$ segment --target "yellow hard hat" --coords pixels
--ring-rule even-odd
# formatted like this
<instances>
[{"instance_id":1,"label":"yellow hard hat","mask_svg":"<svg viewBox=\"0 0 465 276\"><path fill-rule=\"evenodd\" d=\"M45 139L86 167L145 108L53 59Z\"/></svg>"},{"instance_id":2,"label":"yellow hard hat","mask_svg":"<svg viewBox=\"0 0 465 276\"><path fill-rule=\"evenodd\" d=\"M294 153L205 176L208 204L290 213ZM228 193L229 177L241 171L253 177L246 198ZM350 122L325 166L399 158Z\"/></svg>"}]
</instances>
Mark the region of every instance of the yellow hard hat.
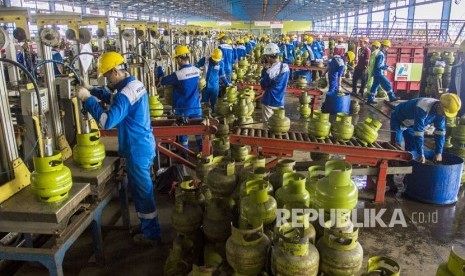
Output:
<instances>
[{"instance_id":1,"label":"yellow hard hat","mask_svg":"<svg viewBox=\"0 0 465 276\"><path fill-rule=\"evenodd\" d=\"M180 45L175 48L175 52L173 57L175 58L180 56L190 54L190 52L187 46L183 45Z\"/></svg>"},{"instance_id":2,"label":"yellow hard hat","mask_svg":"<svg viewBox=\"0 0 465 276\"><path fill-rule=\"evenodd\" d=\"M369 40L367 36L362 36L360 39L360 41L364 42L369 43Z\"/></svg>"},{"instance_id":3,"label":"yellow hard hat","mask_svg":"<svg viewBox=\"0 0 465 276\"><path fill-rule=\"evenodd\" d=\"M375 40L372 44L372 46L379 47L377 48L381 47L381 43L377 40Z\"/></svg>"},{"instance_id":4,"label":"yellow hard hat","mask_svg":"<svg viewBox=\"0 0 465 276\"><path fill-rule=\"evenodd\" d=\"M242 44L244 44L244 42L245 44L244 39L239 39L239 43Z\"/></svg>"},{"instance_id":5,"label":"yellow hard hat","mask_svg":"<svg viewBox=\"0 0 465 276\"><path fill-rule=\"evenodd\" d=\"M226 38L226 43L230 45L232 45L232 40L230 38Z\"/></svg>"},{"instance_id":6,"label":"yellow hard hat","mask_svg":"<svg viewBox=\"0 0 465 276\"><path fill-rule=\"evenodd\" d=\"M250 41L249 38L250 37L245 36L243 40L244 40L244 43L248 43Z\"/></svg>"},{"instance_id":7,"label":"yellow hard hat","mask_svg":"<svg viewBox=\"0 0 465 276\"><path fill-rule=\"evenodd\" d=\"M463 53L465 53L465 40L464 39L460 45L459 50L459 51Z\"/></svg>"},{"instance_id":8,"label":"yellow hard hat","mask_svg":"<svg viewBox=\"0 0 465 276\"><path fill-rule=\"evenodd\" d=\"M286 36L282 39L285 41L290 41L290 38L287 36Z\"/></svg>"},{"instance_id":9,"label":"yellow hard hat","mask_svg":"<svg viewBox=\"0 0 465 276\"><path fill-rule=\"evenodd\" d=\"M125 61L124 57L120 54L116 52L106 52L99 58L98 63L98 72L100 77L114 68L124 63Z\"/></svg>"},{"instance_id":10,"label":"yellow hard hat","mask_svg":"<svg viewBox=\"0 0 465 276\"><path fill-rule=\"evenodd\" d=\"M293 36L293 39L297 39L297 35L295 33Z\"/></svg>"},{"instance_id":11,"label":"yellow hard hat","mask_svg":"<svg viewBox=\"0 0 465 276\"><path fill-rule=\"evenodd\" d=\"M226 34L224 32L220 32L218 35L217 39L219 39L219 40L223 38L223 36L224 38Z\"/></svg>"},{"instance_id":12,"label":"yellow hard hat","mask_svg":"<svg viewBox=\"0 0 465 276\"><path fill-rule=\"evenodd\" d=\"M307 40L307 43L311 43L309 44L313 43L314 40L312 36L308 36L306 40Z\"/></svg>"},{"instance_id":13,"label":"yellow hard hat","mask_svg":"<svg viewBox=\"0 0 465 276\"><path fill-rule=\"evenodd\" d=\"M443 108L445 115L450 118L453 118L457 116L457 114L461 107L461 101L459 97L455 94L451 93L446 93L441 95L440 99L440 103Z\"/></svg>"},{"instance_id":14,"label":"yellow hard hat","mask_svg":"<svg viewBox=\"0 0 465 276\"><path fill-rule=\"evenodd\" d=\"M338 42L344 42L344 41L343 37L339 37L338 40Z\"/></svg>"},{"instance_id":15,"label":"yellow hard hat","mask_svg":"<svg viewBox=\"0 0 465 276\"><path fill-rule=\"evenodd\" d=\"M353 62L355 58L355 53L352 51L348 51L346 54L349 59L349 62Z\"/></svg>"},{"instance_id":16,"label":"yellow hard hat","mask_svg":"<svg viewBox=\"0 0 465 276\"><path fill-rule=\"evenodd\" d=\"M391 47L391 43L390 40L386 39L387 40L383 40L381 43L381 45L387 47Z\"/></svg>"},{"instance_id":17,"label":"yellow hard hat","mask_svg":"<svg viewBox=\"0 0 465 276\"><path fill-rule=\"evenodd\" d=\"M240 39L241 40L238 36L235 40L236 43L240 43Z\"/></svg>"},{"instance_id":18,"label":"yellow hard hat","mask_svg":"<svg viewBox=\"0 0 465 276\"><path fill-rule=\"evenodd\" d=\"M211 56L212 60L216 61L217 62L221 60L222 58L222 51L219 49L214 49Z\"/></svg>"},{"instance_id":19,"label":"yellow hard hat","mask_svg":"<svg viewBox=\"0 0 465 276\"><path fill-rule=\"evenodd\" d=\"M307 34L304 34L303 37L304 41L305 40L309 37Z\"/></svg>"}]
</instances>

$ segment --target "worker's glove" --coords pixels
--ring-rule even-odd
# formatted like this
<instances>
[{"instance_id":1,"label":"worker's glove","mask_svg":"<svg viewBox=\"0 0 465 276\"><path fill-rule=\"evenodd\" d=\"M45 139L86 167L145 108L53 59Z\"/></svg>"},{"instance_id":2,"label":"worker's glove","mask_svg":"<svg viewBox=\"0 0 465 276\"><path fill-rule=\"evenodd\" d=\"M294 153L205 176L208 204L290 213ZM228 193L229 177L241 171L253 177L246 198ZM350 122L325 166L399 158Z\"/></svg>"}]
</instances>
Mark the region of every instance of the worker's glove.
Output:
<instances>
[{"instance_id":1,"label":"worker's glove","mask_svg":"<svg viewBox=\"0 0 465 276\"><path fill-rule=\"evenodd\" d=\"M78 88L76 93L76 97L83 102L84 102L89 98L91 97L90 91L83 87L79 87L81 88Z\"/></svg>"},{"instance_id":2,"label":"worker's glove","mask_svg":"<svg viewBox=\"0 0 465 276\"><path fill-rule=\"evenodd\" d=\"M83 82L83 87L88 90L91 91L93 88L93 86L86 82Z\"/></svg>"},{"instance_id":3,"label":"worker's glove","mask_svg":"<svg viewBox=\"0 0 465 276\"><path fill-rule=\"evenodd\" d=\"M434 158L434 161L440 163L438 162L442 162L442 154L436 154Z\"/></svg>"},{"instance_id":4,"label":"worker's glove","mask_svg":"<svg viewBox=\"0 0 465 276\"><path fill-rule=\"evenodd\" d=\"M388 71L392 73L394 72L394 68L390 66L387 68L387 72Z\"/></svg>"},{"instance_id":5,"label":"worker's glove","mask_svg":"<svg viewBox=\"0 0 465 276\"><path fill-rule=\"evenodd\" d=\"M420 158L419 156L418 162L423 163L427 162L426 161L426 159L424 155L423 154Z\"/></svg>"}]
</instances>

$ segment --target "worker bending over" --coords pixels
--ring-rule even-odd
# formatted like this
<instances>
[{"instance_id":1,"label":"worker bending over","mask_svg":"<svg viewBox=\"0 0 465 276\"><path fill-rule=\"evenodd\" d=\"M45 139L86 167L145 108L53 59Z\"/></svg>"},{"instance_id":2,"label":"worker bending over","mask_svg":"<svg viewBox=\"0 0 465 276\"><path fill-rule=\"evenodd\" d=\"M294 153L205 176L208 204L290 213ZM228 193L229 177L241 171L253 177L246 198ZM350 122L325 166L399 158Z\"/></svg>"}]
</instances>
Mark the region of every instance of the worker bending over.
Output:
<instances>
[{"instance_id":1,"label":"worker bending over","mask_svg":"<svg viewBox=\"0 0 465 276\"><path fill-rule=\"evenodd\" d=\"M140 222L141 233L135 235L133 239L138 244L149 244L156 245L160 243L161 237L158 215L153 194L153 185L151 177L151 168L155 153L156 146L151 125L147 91L143 83L131 76L123 67L125 60L118 52L107 52L101 56L98 62L98 75L105 77L109 86L117 92L112 94L105 89L91 86L85 83L83 88L78 89L77 96L83 103L83 107L97 120L101 129L111 129L117 127L118 131L119 154L126 159L126 165L129 189L131 193ZM110 105L108 111L104 111L98 102L98 100Z\"/></svg>"},{"instance_id":2,"label":"worker bending over","mask_svg":"<svg viewBox=\"0 0 465 276\"><path fill-rule=\"evenodd\" d=\"M273 108L284 107L285 101L285 94L289 76L289 68L287 64L280 62L278 57L280 52L279 46L273 43L270 43L265 46L263 53L265 57L265 62L266 64L262 71L260 83L262 89L264 90L264 94L262 100L263 105L262 110L262 114L264 123L267 124L269 119L273 114Z\"/></svg>"},{"instance_id":3,"label":"worker bending over","mask_svg":"<svg viewBox=\"0 0 465 276\"><path fill-rule=\"evenodd\" d=\"M446 129L445 116L452 118L456 116L461 107L461 102L459 96L449 93L441 95L440 100L429 98L417 98L401 103L395 107L390 119L391 135L391 142L401 145L402 141L405 140L405 150L410 151L416 151L420 157L418 161L424 163L425 159L423 147L424 141L424 130L427 125L434 124L435 129L434 133L435 143L435 161L441 162L445 139Z\"/></svg>"},{"instance_id":4,"label":"worker bending over","mask_svg":"<svg viewBox=\"0 0 465 276\"><path fill-rule=\"evenodd\" d=\"M329 61L328 66L326 70L323 75L327 75L325 74L328 73L328 77L329 89L326 95L334 95L338 93L341 89L341 84L344 73L346 63L352 62L356 56L352 51L348 51L343 57L336 55Z\"/></svg>"},{"instance_id":5,"label":"worker bending over","mask_svg":"<svg viewBox=\"0 0 465 276\"><path fill-rule=\"evenodd\" d=\"M210 103L210 106L213 111L217 102L220 86L220 78L225 85L229 86L230 82L226 78L224 72L224 65L222 61L222 53L220 49L214 49L210 57L203 57L195 66L198 68L204 67L203 73L203 77L205 78L207 83L205 88L202 91L202 97L201 101L206 103Z\"/></svg>"},{"instance_id":6,"label":"worker bending over","mask_svg":"<svg viewBox=\"0 0 465 276\"><path fill-rule=\"evenodd\" d=\"M383 40L381 43L381 49L378 53L375 58L375 63L373 69L373 84L371 88L369 97L367 103L371 104L376 102L374 100L379 87L380 86L386 91L389 97L389 101L392 102L396 101L397 99L393 91L391 84L384 74L384 71L387 70L392 73L395 70L390 66L386 66L386 54L387 50L392 46L389 40Z\"/></svg>"},{"instance_id":7,"label":"worker bending over","mask_svg":"<svg viewBox=\"0 0 465 276\"><path fill-rule=\"evenodd\" d=\"M161 79L161 85L173 85L173 107L175 115L184 117L186 119L197 119L201 118L202 114L198 84L200 76L200 70L196 67L190 64L190 52L186 45L178 45L175 50L174 57L178 65L179 70ZM179 137L179 141L183 147L188 148L188 138L185 134ZM201 150L201 137L196 135L196 140L199 150Z\"/></svg>"}]
</instances>

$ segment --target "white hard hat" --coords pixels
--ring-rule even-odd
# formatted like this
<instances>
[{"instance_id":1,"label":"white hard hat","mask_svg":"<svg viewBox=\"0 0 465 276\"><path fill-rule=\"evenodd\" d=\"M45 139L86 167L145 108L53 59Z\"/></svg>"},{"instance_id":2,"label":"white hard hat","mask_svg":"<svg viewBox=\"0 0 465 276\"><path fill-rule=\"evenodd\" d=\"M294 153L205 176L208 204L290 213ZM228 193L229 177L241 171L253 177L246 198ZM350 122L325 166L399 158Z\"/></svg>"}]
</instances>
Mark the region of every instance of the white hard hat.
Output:
<instances>
[{"instance_id":1,"label":"white hard hat","mask_svg":"<svg viewBox=\"0 0 465 276\"><path fill-rule=\"evenodd\" d=\"M268 43L264 48L263 54L264 53L266 55L276 55L280 53L280 51L278 45L274 43Z\"/></svg>"}]
</instances>

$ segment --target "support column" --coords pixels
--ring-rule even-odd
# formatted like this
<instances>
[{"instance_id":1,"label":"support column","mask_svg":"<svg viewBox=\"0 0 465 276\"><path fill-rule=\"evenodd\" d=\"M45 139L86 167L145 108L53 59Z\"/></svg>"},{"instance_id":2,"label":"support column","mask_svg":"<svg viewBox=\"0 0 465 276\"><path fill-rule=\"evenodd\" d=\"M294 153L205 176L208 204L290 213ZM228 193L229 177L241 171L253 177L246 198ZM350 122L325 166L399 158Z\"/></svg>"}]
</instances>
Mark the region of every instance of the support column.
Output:
<instances>
[{"instance_id":1,"label":"support column","mask_svg":"<svg viewBox=\"0 0 465 276\"><path fill-rule=\"evenodd\" d=\"M369 6L368 10L367 19L367 29L369 30L371 29L372 21L373 6Z\"/></svg>"},{"instance_id":2,"label":"support column","mask_svg":"<svg viewBox=\"0 0 465 276\"><path fill-rule=\"evenodd\" d=\"M339 33L340 29L340 13L337 14L337 18L336 25L337 33Z\"/></svg>"},{"instance_id":3,"label":"support column","mask_svg":"<svg viewBox=\"0 0 465 276\"><path fill-rule=\"evenodd\" d=\"M3 5L1 6L6 7L11 7L11 1L9 0L3 0L2 3L3 1Z\"/></svg>"},{"instance_id":4,"label":"support column","mask_svg":"<svg viewBox=\"0 0 465 276\"><path fill-rule=\"evenodd\" d=\"M413 23L415 12L415 4L416 0L409 0L408 3L408 8L407 25L408 33L411 35L413 28ZM409 39L411 38L406 38Z\"/></svg>"},{"instance_id":5,"label":"support column","mask_svg":"<svg viewBox=\"0 0 465 276\"><path fill-rule=\"evenodd\" d=\"M385 5L383 21L383 36L386 37L387 37L387 31L389 27L390 17L390 12L391 0L385 0Z\"/></svg>"},{"instance_id":6,"label":"support column","mask_svg":"<svg viewBox=\"0 0 465 276\"><path fill-rule=\"evenodd\" d=\"M49 9L51 13L55 13L56 12L55 5L55 1L50 1L49 4Z\"/></svg>"},{"instance_id":7,"label":"support column","mask_svg":"<svg viewBox=\"0 0 465 276\"><path fill-rule=\"evenodd\" d=\"M448 35L450 15L451 15L452 0L443 0L443 6L441 20L441 24L440 28L441 28L440 39L443 43L444 42L447 40Z\"/></svg>"},{"instance_id":8,"label":"support column","mask_svg":"<svg viewBox=\"0 0 465 276\"><path fill-rule=\"evenodd\" d=\"M355 11L354 20L354 29L357 29L358 27L358 14L359 14L358 10Z\"/></svg>"},{"instance_id":9,"label":"support column","mask_svg":"<svg viewBox=\"0 0 465 276\"><path fill-rule=\"evenodd\" d=\"M344 29L346 34L348 34L348 18L349 16L347 11L345 14L345 20L344 18L345 25L344 27L346 28Z\"/></svg>"}]
</instances>

